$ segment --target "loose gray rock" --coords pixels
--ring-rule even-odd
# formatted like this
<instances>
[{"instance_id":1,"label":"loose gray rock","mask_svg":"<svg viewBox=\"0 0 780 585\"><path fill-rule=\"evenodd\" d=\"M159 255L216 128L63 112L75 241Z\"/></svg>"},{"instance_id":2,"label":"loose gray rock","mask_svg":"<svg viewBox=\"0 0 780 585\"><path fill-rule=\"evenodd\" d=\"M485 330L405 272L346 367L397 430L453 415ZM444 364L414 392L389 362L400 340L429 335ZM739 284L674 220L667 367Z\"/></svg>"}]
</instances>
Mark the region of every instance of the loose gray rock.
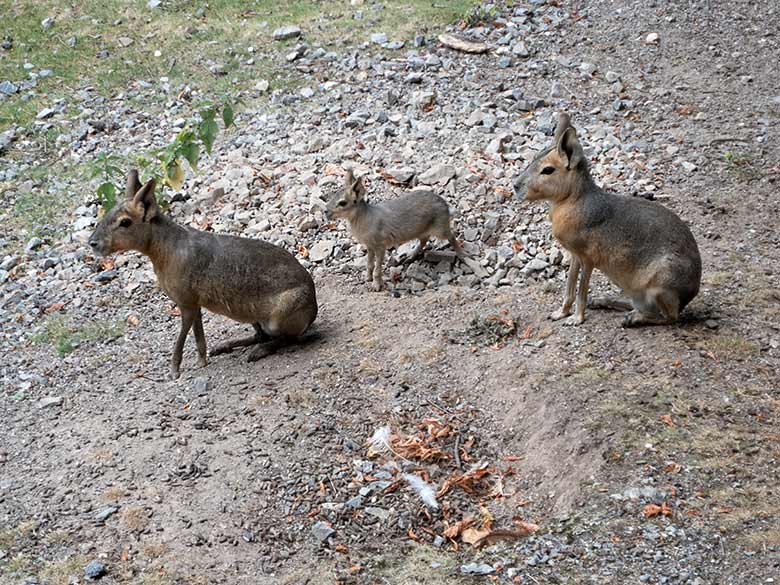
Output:
<instances>
[{"instance_id":1,"label":"loose gray rock","mask_svg":"<svg viewBox=\"0 0 780 585\"><path fill-rule=\"evenodd\" d=\"M96 514L94 518L99 522L103 522L118 511L118 508L113 506L109 506L104 508Z\"/></svg>"},{"instance_id":2,"label":"loose gray rock","mask_svg":"<svg viewBox=\"0 0 780 585\"><path fill-rule=\"evenodd\" d=\"M204 394L208 392L211 388L210 380L205 377L198 377L193 380L192 386L194 391L199 394Z\"/></svg>"},{"instance_id":3,"label":"loose gray rock","mask_svg":"<svg viewBox=\"0 0 780 585\"><path fill-rule=\"evenodd\" d=\"M56 110L49 108L45 108L39 112L36 116L36 118L40 120L45 119L47 119L53 116L56 112Z\"/></svg>"},{"instance_id":4,"label":"loose gray rock","mask_svg":"<svg viewBox=\"0 0 780 585\"><path fill-rule=\"evenodd\" d=\"M272 35L274 40L285 40L299 37L302 33L301 29L297 26L291 25L287 25L279 28L273 31Z\"/></svg>"},{"instance_id":5,"label":"loose gray rock","mask_svg":"<svg viewBox=\"0 0 780 585\"><path fill-rule=\"evenodd\" d=\"M466 575L486 575L491 574L496 571L492 566L484 563L480 564L476 563L470 563L461 566L460 569L461 574Z\"/></svg>"},{"instance_id":6,"label":"loose gray rock","mask_svg":"<svg viewBox=\"0 0 780 585\"><path fill-rule=\"evenodd\" d=\"M43 409L48 408L54 406L60 406L63 402L63 398L60 396L52 396L50 397L45 397L37 402L37 409Z\"/></svg>"},{"instance_id":7,"label":"loose gray rock","mask_svg":"<svg viewBox=\"0 0 780 585\"><path fill-rule=\"evenodd\" d=\"M370 37L371 42L378 45L385 45L388 41L388 36L384 33L373 33Z\"/></svg>"},{"instance_id":8,"label":"loose gray rock","mask_svg":"<svg viewBox=\"0 0 780 585\"><path fill-rule=\"evenodd\" d=\"M426 185L438 184L443 185L447 183L455 176L456 172L455 168L453 166L444 164L438 164L427 171L419 175L418 178L419 182Z\"/></svg>"},{"instance_id":9,"label":"loose gray rock","mask_svg":"<svg viewBox=\"0 0 780 585\"><path fill-rule=\"evenodd\" d=\"M99 579L106 574L106 569L104 565L100 561L96 560L91 560L86 566L84 570L85 576L90 579L95 580Z\"/></svg>"},{"instance_id":10,"label":"loose gray rock","mask_svg":"<svg viewBox=\"0 0 780 585\"><path fill-rule=\"evenodd\" d=\"M336 531L327 524L325 522L319 521L312 526L312 532L315 538L321 543L326 542Z\"/></svg>"},{"instance_id":11,"label":"loose gray rock","mask_svg":"<svg viewBox=\"0 0 780 585\"><path fill-rule=\"evenodd\" d=\"M10 95L18 92L19 89L17 85L10 81L6 80L1 82L0 83L0 93L7 95Z\"/></svg>"},{"instance_id":12,"label":"loose gray rock","mask_svg":"<svg viewBox=\"0 0 780 585\"><path fill-rule=\"evenodd\" d=\"M334 240L321 240L312 246L309 251L309 259L313 262L321 262L327 258L330 257L333 251L335 244Z\"/></svg>"}]
</instances>

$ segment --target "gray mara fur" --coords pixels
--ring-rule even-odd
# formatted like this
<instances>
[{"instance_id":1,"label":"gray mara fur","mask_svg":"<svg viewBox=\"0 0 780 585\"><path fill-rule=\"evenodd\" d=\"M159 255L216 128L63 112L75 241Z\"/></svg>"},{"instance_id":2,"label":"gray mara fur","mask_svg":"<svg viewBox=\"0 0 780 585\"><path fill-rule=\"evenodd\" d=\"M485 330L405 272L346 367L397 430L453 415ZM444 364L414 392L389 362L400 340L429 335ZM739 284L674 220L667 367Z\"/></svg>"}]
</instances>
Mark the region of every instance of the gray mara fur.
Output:
<instances>
[{"instance_id":1,"label":"gray mara fur","mask_svg":"<svg viewBox=\"0 0 780 585\"><path fill-rule=\"evenodd\" d=\"M240 322L253 324L255 336L227 343L214 349L211 354L227 353L238 347L261 344L249 354L249 361L260 359L303 335L315 319L318 311L314 284L310 274L290 253L269 243L252 239L213 234L178 225L160 212L154 195L155 183L151 180L141 187L137 171L130 171L128 179L125 199L106 214L92 235L89 243L96 252L104 255L123 250L137 250L151 259L160 286L181 310L182 326L174 347L171 363L171 372L174 378L179 376L183 346L189 331L193 328L201 366L207 365L206 345L201 316L202 307Z\"/></svg>"},{"instance_id":2,"label":"gray mara fur","mask_svg":"<svg viewBox=\"0 0 780 585\"><path fill-rule=\"evenodd\" d=\"M654 202L607 193L597 186L590 175L587 163L568 115L560 114L553 145L539 154L523 173L514 179L513 186L517 198L531 200L545 199L551 201L552 234L572 255L563 306L550 317L555 320L571 315L579 276L576 312L567 322L575 325L584 322L590 276L594 268L601 270L623 291L625 297L593 299L591 307L630 311L623 320L624 327L646 324L668 324L677 321L680 312L697 294L700 287L702 264L696 241L686 224L672 211Z\"/></svg>"},{"instance_id":3,"label":"gray mara fur","mask_svg":"<svg viewBox=\"0 0 780 585\"><path fill-rule=\"evenodd\" d=\"M327 215L332 218L344 218L348 220L352 234L367 250L367 280L377 292L384 288L382 269L386 250L418 238L420 243L409 260L415 260L424 249L430 236L448 241L458 257L480 275L481 269L477 263L467 258L451 230L449 207L442 198L432 193L410 194L378 204L370 204L365 199L365 189L361 178L355 178L352 170L347 170L344 190L330 198L327 205Z\"/></svg>"}]
</instances>

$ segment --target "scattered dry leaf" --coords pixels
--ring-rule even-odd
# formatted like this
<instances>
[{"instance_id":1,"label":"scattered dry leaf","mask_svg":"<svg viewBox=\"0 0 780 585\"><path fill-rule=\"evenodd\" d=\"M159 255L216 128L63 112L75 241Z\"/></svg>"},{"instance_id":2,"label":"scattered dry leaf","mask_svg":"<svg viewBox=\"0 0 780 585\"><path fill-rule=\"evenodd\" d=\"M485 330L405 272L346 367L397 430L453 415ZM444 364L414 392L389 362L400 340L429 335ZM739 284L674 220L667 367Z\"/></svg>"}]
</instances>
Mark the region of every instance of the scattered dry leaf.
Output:
<instances>
[{"instance_id":1,"label":"scattered dry leaf","mask_svg":"<svg viewBox=\"0 0 780 585\"><path fill-rule=\"evenodd\" d=\"M478 483L484 478L492 474L492 470L488 468L487 464L484 463L464 473L458 473L446 479L438 493L437 496L440 497L447 493L453 486L457 486L470 494L476 493L479 489Z\"/></svg>"},{"instance_id":2,"label":"scattered dry leaf","mask_svg":"<svg viewBox=\"0 0 780 585\"><path fill-rule=\"evenodd\" d=\"M324 174L331 176L346 176L346 171L340 166L332 163L327 163L324 168Z\"/></svg>"},{"instance_id":3,"label":"scattered dry leaf","mask_svg":"<svg viewBox=\"0 0 780 585\"><path fill-rule=\"evenodd\" d=\"M682 470L682 466L680 464L672 462L667 465L663 470L667 473L678 473Z\"/></svg>"},{"instance_id":4,"label":"scattered dry leaf","mask_svg":"<svg viewBox=\"0 0 780 585\"><path fill-rule=\"evenodd\" d=\"M517 527L519 532L523 533L523 536L532 534L539 530L539 525L525 521L518 517L513 518L513 522Z\"/></svg>"},{"instance_id":5,"label":"scattered dry leaf","mask_svg":"<svg viewBox=\"0 0 780 585\"><path fill-rule=\"evenodd\" d=\"M643 512L645 518L650 518L658 515L669 516L673 513L666 502L663 502L660 506L655 504L648 504L644 507Z\"/></svg>"},{"instance_id":6,"label":"scattered dry leaf","mask_svg":"<svg viewBox=\"0 0 780 585\"><path fill-rule=\"evenodd\" d=\"M663 415L658 418L665 424L670 427L674 427L675 425L672 419L671 415L666 414L668 415Z\"/></svg>"},{"instance_id":7,"label":"scattered dry leaf","mask_svg":"<svg viewBox=\"0 0 780 585\"><path fill-rule=\"evenodd\" d=\"M44 309L44 313L49 314L61 310L65 305L64 303L55 303Z\"/></svg>"},{"instance_id":8,"label":"scattered dry leaf","mask_svg":"<svg viewBox=\"0 0 780 585\"><path fill-rule=\"evenodd\" d=\"M475 519L472 517L467 517L449 526L443 533L444 537L452 540L456 539L465 529L469 527L474 523Z\"/></svg>"},{"instance_id":9,"label":"scattered dry leaf","mask_svg":"<svg viewBox=\"0 0 780 585\"><path fill-rule=\"evenodd\" d=\"M490 534L490 530L485 528L482 529L468 528L462 532L461 539L464 543L473 545L483 539Z\"/></svg>"},{"instance_id":10,"label":"scattered dry leaf","mask_svg":"<svg viewBox=\"0 0 780 585\"><path fill-rule=\"evenodd\" d=\"M139 325L140 321L138 317L134 315L129 315L127 319L127 324L134 327Z\"/></svg>"},{"instance_id":11,"label":"scattered dry leaf","mask_svg":"<svg viewBox=\"0 0 780 585\"><path fill-rule=\"evenodd\" d=\"M106 271L114 269L115 265L115 261L114 258L108 257L103 257L100 261L100 266L102 270Z\"/></svg>"}]
</instances>

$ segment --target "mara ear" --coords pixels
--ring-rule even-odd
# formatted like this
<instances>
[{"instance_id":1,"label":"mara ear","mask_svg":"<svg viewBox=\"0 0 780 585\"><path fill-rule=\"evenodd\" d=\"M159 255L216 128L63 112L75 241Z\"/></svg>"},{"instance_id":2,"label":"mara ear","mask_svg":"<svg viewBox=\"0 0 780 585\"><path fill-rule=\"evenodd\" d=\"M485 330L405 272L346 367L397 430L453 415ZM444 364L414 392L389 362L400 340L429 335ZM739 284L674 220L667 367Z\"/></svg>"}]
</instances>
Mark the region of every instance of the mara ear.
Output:
<instances>
[{"instance_id":1,"label":"mara ear","mask_svg":"<svg viewBox=\"0 0 780 585\"><path fill-rule=\"evenodd\" d=\"M133 204L138 210L143 212L142 217L142 221L146 221L154 217L158 213L158 208L154 192L156 183L154 179L151 179L137 191L133 199Z\"/></svg>"},{"instance_id":2,"label":"mara ear","mask_svg":"<svg viewBox=\"0 0 780 585\"><path fill-rule=\"evenodd\" d=\"M354 180L351 186L351 191L354 195L356 201L362 200L365 195L366 191L363 183L362 178L358 177L358 178Z\"/></svg>"},{"instance_id":3,"label":"mara ear","mask_svg":"<svg viewBox=\"0 0 780 585\"><path fill-rule=\"evenodd\" d=\"M576 134L576 130L571 126L562 133L557 146L558 153L562 158L565 157L567 162L566 166L567 170L576 169L584 159L583 151Z\"/></svg>"},{"instance_id":4,"label":"mara ear","mask_svg":"<svg viewBox=\"0 0 780 585\"><path fill-rule=\"evenodd\" d=\"M126 185L126 199L132 199L141 187L139 179L138 171L134 169L128 173Z\"/></svg>"},{"instance_id":5,"label":"mara ear","mask_svg":"<svg viewBox=\"0 0 780 585\"><path fill-rule=\"evenodd\" d=\"M566 113L563 112L559 114L558 119L555 130L554 139L557 144L559 142L563 134L567 129L571 127L571 123L570 116Z\"/></svg>"}]
</instances>

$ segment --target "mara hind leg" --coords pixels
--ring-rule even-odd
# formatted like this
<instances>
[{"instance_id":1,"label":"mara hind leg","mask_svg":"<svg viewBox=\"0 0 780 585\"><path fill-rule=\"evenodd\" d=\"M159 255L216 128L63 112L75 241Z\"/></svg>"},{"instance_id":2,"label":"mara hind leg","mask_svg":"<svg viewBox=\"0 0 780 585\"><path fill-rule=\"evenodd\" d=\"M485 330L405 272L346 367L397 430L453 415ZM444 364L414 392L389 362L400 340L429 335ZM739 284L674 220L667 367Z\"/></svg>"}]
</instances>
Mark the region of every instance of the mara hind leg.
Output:
<instances>
[{"instance_id":1,"label":"mara hind leg","mask_svg":"<svg viewBox=\"0 0 780 585\"><path fill-rule=\"evenodd\" d=\"M678 320L680 309L680 301L676 292L666 289L649 289L633 297L633 303L634 309L623 318L622 326L628 328L643 325L661 325L672 324Z\"/></svg>"},{"instance_id":2,"label":"mara hind leg","mask_svg":"<svg viewBox=\"0 0 780 585\"><path fill-rule=\"evenodd\" d=\"M249 354L247 358L249 362L257 361L275 353L281 348L291 345L295 345L318 338L317 334L309 334L304 336L316 317L316 302L300 291L287 291L276 298L275 306L269 318L260 325L267 336Z\"/></svg>"},{"instance_id":3,"label":"mara hind leg","mask_svg":"<svg viewBox=\"0 0 780 585\"><path fill-rule=\"evenodd\" d=\"M611 296L595 297L589 300L588 304L588 308L598 310L629 311L634 309L634 306L629 297L623 295L614 297Z\"/></svg>"},{"instance_id":4,"label":"mara hind leg","mask_svg":"<svg viewBox=\"0 0 780 585\"><path fill-rule=\"evenodd\" d=\"M255 333L253 336L232 340L217 346L212 350L210 355L214 356L232 352L235 348L246 347L262 343L270 340L271 338L263 329L259 323L252 323Z\"/></svg>"},{"instance_id":5,"label":"mara hind leg","mask_svg":"<svg viewBox=\"0 0 780 585\"><path fill-rule=\"evenodd\" d=\"M477 260L468 256L454 235L448 223L444 228L442 228L433 234L440 239L447 240L458 258L467 266L471 269L478 278L485 278L487 273Z\"/></svg>"}]
</instances>

